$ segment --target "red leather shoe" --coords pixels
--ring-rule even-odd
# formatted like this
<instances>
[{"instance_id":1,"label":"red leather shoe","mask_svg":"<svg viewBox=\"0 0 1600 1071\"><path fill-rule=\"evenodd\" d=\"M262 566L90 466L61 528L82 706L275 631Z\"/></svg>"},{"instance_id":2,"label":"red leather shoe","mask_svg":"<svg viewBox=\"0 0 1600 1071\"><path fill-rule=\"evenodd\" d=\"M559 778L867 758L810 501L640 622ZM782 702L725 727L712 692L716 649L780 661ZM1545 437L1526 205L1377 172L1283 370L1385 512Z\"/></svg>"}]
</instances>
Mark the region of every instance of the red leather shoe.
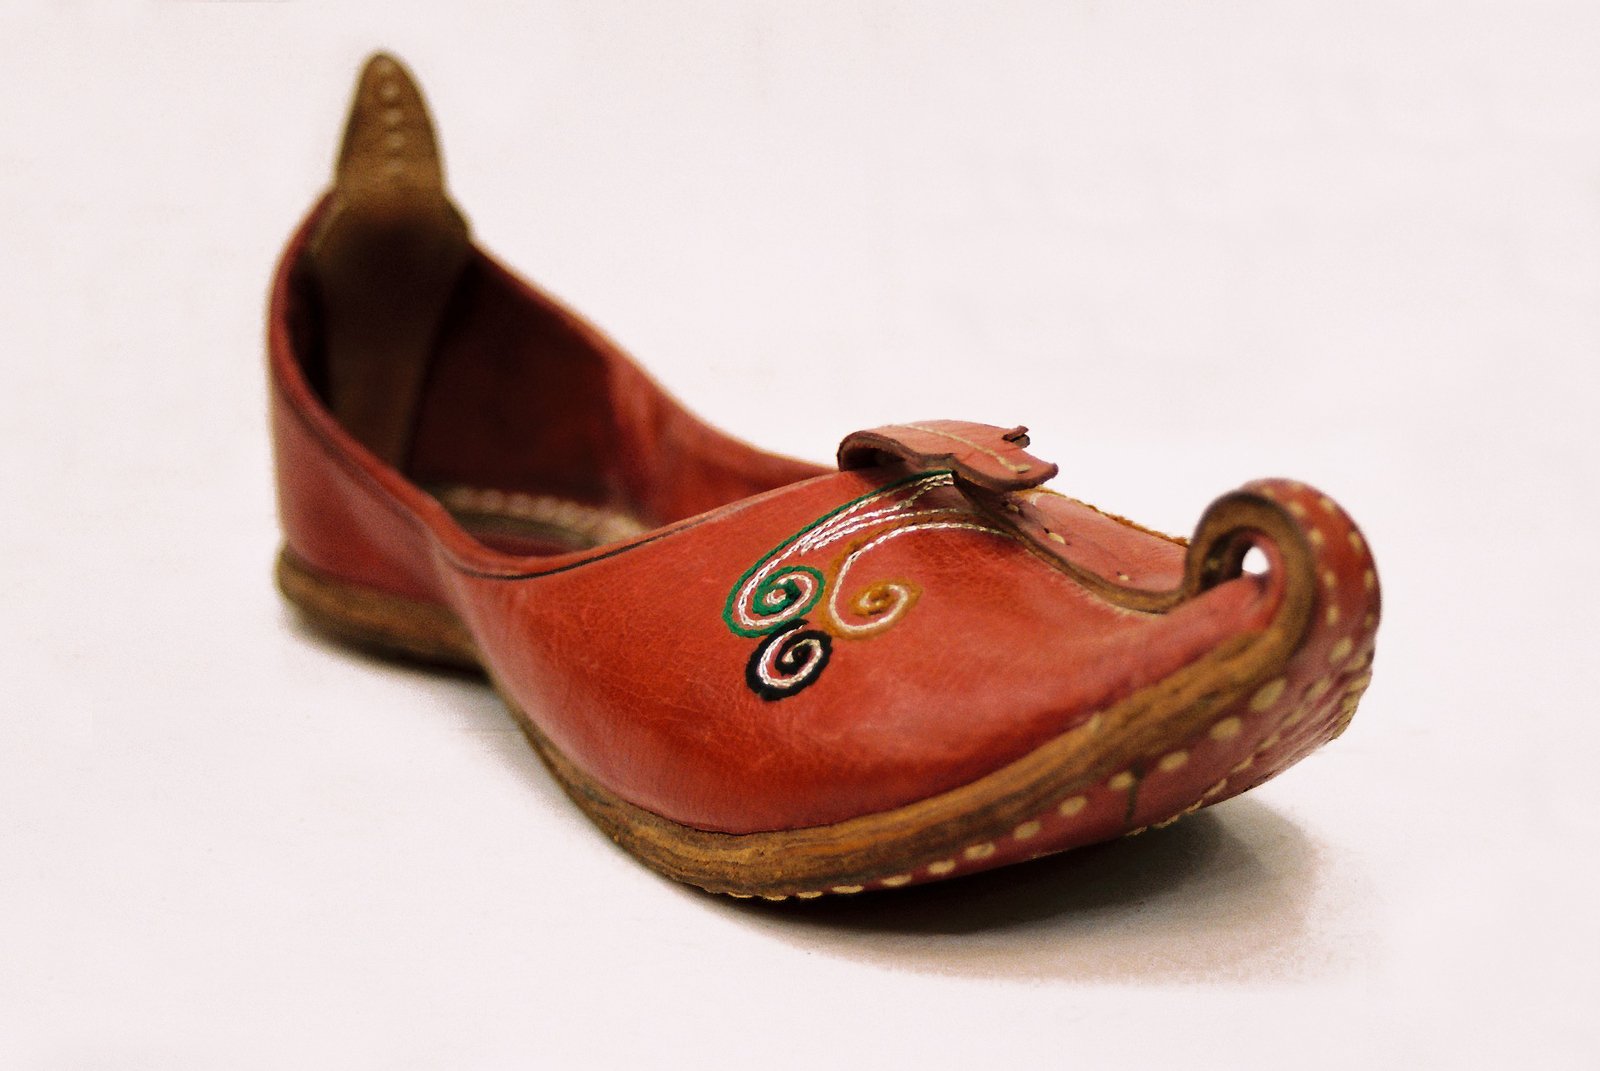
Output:
<instances>
[{"instance_id":1,"label":"red leather shoe","mask_svg":"<svg viewBox=\"0 0 1600 1071\"><path fill-rule=\"evenodd\" d=\"M567 793L614 839L659 872L713 891L778 899L904 886L998 866L1160 825L1262 783L1344 730L1367 683L1380 599L1372 560L1358 529L1331 500L1294 481L1260 480L1215 501L1185 544L1041 487L1057 469L1029 453L1025 431L943 420L887 426L846 436L833 469L763 453L700 423L595 329L476 247L446 193L430 121L417 89L395 59L377 55L361 75L333 187L291 239L274 281L269 333L272 416L284 544L277 571L282 592L315 624L361 645L486 671ZM1250 547L1266 552L1263 575L1241 570Z\"/></svg>"}]
</instances>

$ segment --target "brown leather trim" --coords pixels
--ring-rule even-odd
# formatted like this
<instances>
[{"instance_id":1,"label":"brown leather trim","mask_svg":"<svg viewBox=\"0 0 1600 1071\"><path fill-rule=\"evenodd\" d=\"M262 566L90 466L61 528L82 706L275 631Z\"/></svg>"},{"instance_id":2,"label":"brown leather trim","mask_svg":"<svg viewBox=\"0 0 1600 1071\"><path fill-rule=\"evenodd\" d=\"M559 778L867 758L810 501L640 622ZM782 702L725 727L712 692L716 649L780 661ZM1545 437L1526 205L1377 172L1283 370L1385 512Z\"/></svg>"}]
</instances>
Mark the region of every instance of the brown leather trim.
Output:
<instances>
[{"instance_id":1,"label":"brown leather trim","mask_svg":"<svg viewBox=\"0 0 1600 1071\"><path fill-rule=\"evenodd\" d=\"M274 569L276 583L284 597L317 627L338 638L375 653L403 657L456 668L482 671L477 649L467 629L451 611L439 605L344 583L323 575L299 559L288 547L281 548Z\"/></svg>"}]
</instances>

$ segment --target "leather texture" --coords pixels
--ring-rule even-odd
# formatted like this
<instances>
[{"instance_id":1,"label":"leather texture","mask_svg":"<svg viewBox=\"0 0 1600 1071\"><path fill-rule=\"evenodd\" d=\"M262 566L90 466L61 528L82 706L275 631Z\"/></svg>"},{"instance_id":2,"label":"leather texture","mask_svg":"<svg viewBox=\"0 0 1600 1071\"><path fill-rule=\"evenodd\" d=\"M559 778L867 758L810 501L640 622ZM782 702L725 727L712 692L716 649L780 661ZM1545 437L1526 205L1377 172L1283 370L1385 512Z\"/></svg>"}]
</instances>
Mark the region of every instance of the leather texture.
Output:
<instances>
[{"instance_id":1,"label":"leather texture","mask_svg":"<svg viewBox=\"0 0 1600 1071\"><path fill-rule=\"evenodd\" d=\"M776 456L743 443L695 419L599 331L471 245L422 337L399 346L403 379L423 351L426 366L387 417L380 398L330 404L331 385L380 393L372 345L359 345L360 376L344 378L327 326L340 318L317 245L346 198L338 185L290 239L274 281L267 337L278 500L287 550L311 573L356 590L411 600L458 622L496 684L573 766L624 803L695 830L740 834L806 829L906 807L977 782L1223 654L1282 628L1290 600L1305 619L1290 638L1294 689L1311 690L1338 644L1353 678L1369 660L1378 607L1375 574L1360 534L1330 500L1298 484L1272 481L1242 493L1282 518L1282 534L1230 528L1194 548L1040 487L1058 469L1030 453L1026 431L948 420L889 425L844 436L835 469ZM1115 835L1189 807L1243 756L1270 755L1209 799L1223 798L1295 761L1343 726L1307 718L1307 739L1249 734L1151 792L1138 807L1118 803L1052 848ZM386 432L367 443L338 410L363 412ZM1271 566L1262 576L1238 568L1246 545L1262 546ZM1040 853L1040 840L995 851L987 866ZM1321 594L1294 590L1293 556Z\"/></svg>"}]
</instances>

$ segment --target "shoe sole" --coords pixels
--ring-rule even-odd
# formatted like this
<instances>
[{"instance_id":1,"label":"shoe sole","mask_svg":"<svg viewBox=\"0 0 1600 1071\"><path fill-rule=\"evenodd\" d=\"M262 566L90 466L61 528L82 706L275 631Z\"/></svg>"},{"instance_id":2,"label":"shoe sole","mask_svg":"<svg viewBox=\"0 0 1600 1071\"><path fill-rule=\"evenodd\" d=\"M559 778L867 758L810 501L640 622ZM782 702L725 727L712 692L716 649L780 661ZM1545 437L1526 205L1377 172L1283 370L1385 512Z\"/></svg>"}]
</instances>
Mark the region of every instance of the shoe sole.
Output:
<instances>
[{"instance_id":1,"label":"shoe sole","mask_svg":"<svg viewBox=\"0 0 1600 1071\"><path fill-rule=\"evenodd\" d=\"M1275 514L1244 518L1257 533L1266 528L1283 549L1292 576L1307 577L1307 583L1290 585L1272 628L1227 643L1161 681L1101 711L1012 763L965 785L901 807L822 826L736 834L697 829L631 804L590 778L548 740L532 719L495 685L539 756L570 798L618 844L656 871L714 893L779 900L906 886L1045 855L1158 827L1258 785L1344 730L1370 678L1371 635L1376 625L1376 585L1369 572L1360 640L1331 629L1338 616L1321 608L1358 598L1360 585L1338 580ZM444 607L352 585L317 572L284 547L277 560L277 586L312 625L342 641L379 654L484 673L495 684L462 623Z\"/></svg>"}]
</instances>

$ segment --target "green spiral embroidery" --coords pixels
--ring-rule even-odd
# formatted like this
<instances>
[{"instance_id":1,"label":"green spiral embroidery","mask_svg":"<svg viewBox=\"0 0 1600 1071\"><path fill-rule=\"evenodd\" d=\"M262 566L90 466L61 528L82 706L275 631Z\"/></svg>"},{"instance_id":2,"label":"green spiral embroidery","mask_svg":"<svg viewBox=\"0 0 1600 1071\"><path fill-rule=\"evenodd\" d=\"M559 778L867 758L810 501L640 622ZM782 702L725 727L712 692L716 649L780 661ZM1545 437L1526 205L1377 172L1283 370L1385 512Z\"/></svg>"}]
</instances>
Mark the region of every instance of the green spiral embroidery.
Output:
<instances>
[{"instance_id":1,"label":"green spiral embroidery","mask_svg":"<svg viewBox=\"0 0 1600 1071\"><path fill-rule=\"evenodd\" d=\"M724 610L724 618L730 629L739 635L752 638L766 635L807 613L821 597L825 588L825 579L819 569L803 565L792 565L759 579L755 579L771 559L770 555L744 575L730 594Z\"/></svg>"}]
</instances>

